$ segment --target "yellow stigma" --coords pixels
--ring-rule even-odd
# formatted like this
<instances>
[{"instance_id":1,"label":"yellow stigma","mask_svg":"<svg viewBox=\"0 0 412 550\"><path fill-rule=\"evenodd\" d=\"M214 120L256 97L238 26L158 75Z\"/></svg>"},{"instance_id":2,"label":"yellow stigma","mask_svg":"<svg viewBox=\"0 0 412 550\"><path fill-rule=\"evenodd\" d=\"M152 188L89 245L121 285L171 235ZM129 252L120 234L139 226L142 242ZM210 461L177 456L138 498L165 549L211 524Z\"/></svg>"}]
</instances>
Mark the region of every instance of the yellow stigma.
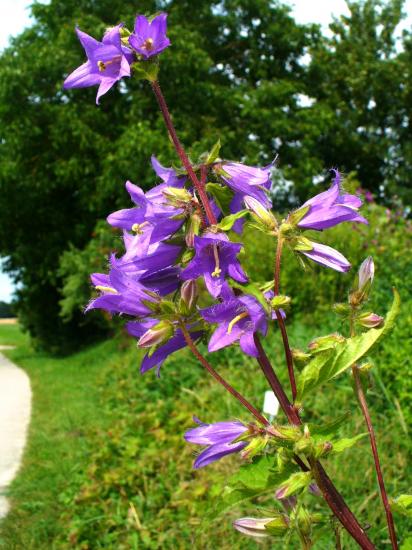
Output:
<instances>
[{"instance_id":1,"label":"yellow stigma","mask_svg":"<svg viewBox=\"0 0 412 550\"><path fill-rule=\"evenodd\" d=\"M117 294L117 292L114 288L106 286L97 285L95 288L96 288L96 290L103 292L105 292L113 294Z\"/></svg>"},{"instance_id":2,"label":"yellow stigma","mask_svg":"<svg viewBox=\"0 0 412 550\"><path fill-rule=\"evenodd\" d=\"M211 273L212 277L216 277L216 278L220 276L221 272L219 258L218 249L217 245L213 245L213 252L215 260L215 270Z\"/></svg>"},{"instance_id":3,"label":"yellow stigma","mask_svg":"<svg viewBox=\"0 0 412 550\"><path fill-rule=\"evenodd\" d=\"M242 312L242 313L238 315L229 323L227 331L227 334L231 334L233 328L235 324L239 322L242 319L248 316L248 312Z\"/></svg>"},{"instance_id":4,"label":"yellow stigma","mask_svg":"<svg viewBox=\"0 0 412 550\"><path fill-rule=\"evenodd\" d=\"M146 221L141 224L136 223L132 225L132 231L139 235L143 234L143 228L150 223Z\"/></svg>"}]
</instances>

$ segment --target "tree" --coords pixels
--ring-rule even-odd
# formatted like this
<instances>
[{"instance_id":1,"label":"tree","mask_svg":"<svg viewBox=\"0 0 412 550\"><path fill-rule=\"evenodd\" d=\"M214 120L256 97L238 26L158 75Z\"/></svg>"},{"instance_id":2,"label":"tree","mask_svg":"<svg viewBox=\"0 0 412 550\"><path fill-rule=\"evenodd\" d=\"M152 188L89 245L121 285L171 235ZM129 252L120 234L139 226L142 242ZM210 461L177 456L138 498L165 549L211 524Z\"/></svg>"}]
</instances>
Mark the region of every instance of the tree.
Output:
<instances>
[{"instance_id":1,"label":"tree","mask_svg":"<svg viewBox=\"0 0 412 550\"><path fill-rule=\"evenodd\" d=\"M95 36L100 36L105 28L122 20L132 25L137 4L129 0L52 0L49 5L33 4L34 25L15 39L0 58L0 111L1 131L0 154L0 254L9 256L6 269L17 274L21 287L18 293L20 318L38 344L54 351L63 351L100 333L95 317L86 318L78 311L64 320L60 315L62 278L59 271L60 259L68 249L83 249L91 239L95 223L127 200L122 183L128 178L145 187L154 182L148 161L154 152L166 163L172 152L164 133L154 100L143 89L144 83L131 79L104 98L99 109L94 104L95 90L64 92L61 87L64 76L83 61L83 53L74 33L75 24ZM224 143L223 155L227 158L237 158L246 151L248 161L265 162L278 151L273 137L278 135L283 165L307 166L308 156L296 165L299 155L295 147L289 147L301 133L294 122L301 110L296 95L304 90L302 56L316 33L313 29L296 25L285 6L265 0L197 0L195 10L191 1L155 2L147 0L139 2L139 11L149 13L163 8L169 12L170 36L173 46L164 56L161 80L168 84L166 94L183 140L195 144L193 155L208 148L220 134Z\"/></svg>"}]
</instances>

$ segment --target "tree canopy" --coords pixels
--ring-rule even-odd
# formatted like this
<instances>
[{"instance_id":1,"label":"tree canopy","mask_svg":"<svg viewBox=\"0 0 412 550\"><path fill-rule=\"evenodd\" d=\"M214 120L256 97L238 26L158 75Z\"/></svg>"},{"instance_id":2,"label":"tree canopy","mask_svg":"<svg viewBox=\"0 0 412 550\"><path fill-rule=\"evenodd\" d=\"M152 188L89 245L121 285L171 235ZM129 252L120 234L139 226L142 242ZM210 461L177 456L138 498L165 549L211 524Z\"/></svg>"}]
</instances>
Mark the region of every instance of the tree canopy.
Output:
<instances>
[{"instance_id":1,"label":"tree canopy","mask_svg":"<svg viewBox=\"0 0 412 550\"><path fill-rule=\"evenodd\" d=\"M77 286L70 290L64 277L70 269L81 274L80 258L100 245L98 221L129 201L123 187L126 178L146 188L155 182L149 159L153 153L165 164L177 162L153 98L145 83L131 77L103 98L99 107L95 106L95 88L65 92L61 86L66 75L83 62L84 53L74 33L75 26L99 38L107 27L122 21L131 27L136 13L152 13L160 9L169 12L169 35L173 46L162 55L160 79L182 141L191 146L194 155L208 149L220 136L223 157L264 164L279 154L279 168L274 175L275 181L293 181L293 191L283 199L287 202L307 199L316 175L328 179L328 169L335 165L347 172L356 171L363 186L378 195L382 201L388 200L389 192L410 200L412 151L410 143L411 63L412 46L411 35L405 32L401 51L395 47L394 33L401 16L402 0L350 2L351 16L334 22L330 39L322 36L319 27L297 25L284 4L268 0L171 0L167 1L95 0L53 0L47 5L33 3L34 24L13 40L0 57L0 209L0 255L8 257L6 267L19 280L18 307L22 321L38 344L59 352L97 335L103 326L99 315L85 318L76 301ZM69 309L67 295L71 291L76 308Z\"/></svg>"}]
</instances>

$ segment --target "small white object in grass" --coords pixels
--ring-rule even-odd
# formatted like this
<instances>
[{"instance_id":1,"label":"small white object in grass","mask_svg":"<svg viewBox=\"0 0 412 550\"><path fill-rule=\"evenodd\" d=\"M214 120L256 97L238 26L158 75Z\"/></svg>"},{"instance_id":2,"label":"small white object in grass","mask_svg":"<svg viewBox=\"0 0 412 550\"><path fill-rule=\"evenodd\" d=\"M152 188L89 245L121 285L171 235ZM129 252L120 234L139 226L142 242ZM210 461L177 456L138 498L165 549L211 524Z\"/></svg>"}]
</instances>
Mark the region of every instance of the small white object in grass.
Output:
<instances>
[{"instance_id":1,"label":"small white object in grass","mask_svg":"<svg viewBox=\"0 0 412 550\"><path fill-rule=\"evenodd\" d=\"M264 397L264 399L263 412L273 419L277 415L279 408L279 403L273 391L266 391Z\"/></svg>"}]
</instances>

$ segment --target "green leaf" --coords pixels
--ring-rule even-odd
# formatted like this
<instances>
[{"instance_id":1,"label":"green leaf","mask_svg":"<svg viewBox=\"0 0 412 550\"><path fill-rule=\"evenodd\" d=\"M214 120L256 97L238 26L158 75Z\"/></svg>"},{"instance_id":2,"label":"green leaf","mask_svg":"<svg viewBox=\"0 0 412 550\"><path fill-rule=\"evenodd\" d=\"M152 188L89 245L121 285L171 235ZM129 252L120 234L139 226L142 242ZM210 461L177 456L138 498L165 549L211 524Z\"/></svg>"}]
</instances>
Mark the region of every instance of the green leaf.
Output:
<instances>
[{"instance_id":1,"label":"green leaf","mask_svg":"<svg viewBox=\"0 0 412 550\"><path fill-rule=\"evenodd\" d=\"M226 186L222 186L216 183L210 183L212 182L206 184L206 191L213 196L218 206L224 213L230 211L230 204L232 200L233 196L233 192Z\"/></svg>"},{"instance_id":2,"label":"green leaf","mask_svg":"<svg viewBox=\"0 0 412 550\"><path fill-rule=\"evenodd\" d=\"M391 508L392 510L408 517L412 518L412 495L408 494L403 494L395 499L391 499Z\"/></svg>"},{"instance_id":3,"label":"green leaf","mask_svg":"<svg viewBox=\"0 0 412 550\"><path fill-rule=\"evenodd\" d=\"M285 466L280 471L277 467L277 459L275 455L264 455L254 459L252 463L242 466L237 473L231 476L219 497L211 513L212 518L217 516L229 509L242 502L259 496L268 492L272 492L295 471L295 466L290 464Z\"/></svg>"},{"instance_id":4,"label":"green leaf","mask_svg":"<svg viewBox=\"0 0 412 550\"><path fill-rule=\"evenodd\" d=\"M361 439L362 439L368 435L367 433L363 433L351 438L343 438L339 440L331 442L333 447L332 448L331 453L337 454L342 452L347 449L351 448L353 446Z\"/></svg>"},{"instance_id":5,"label":"green leaf","mask_svg":"<svg viewBox=\"0 0 412 550\"><path fill-rule=\"evenodd\" d=\"M350 338L342 342L337 342L334 347L318 353L306 366L299 377L298 384L298 399L301 400L311 391L323 383L332 379L348 369L368 352L377 342L380 338L386 334L393 328L395 320L400 310L400 298L398 292L394 288L394 300L391 308L387 315L384 323L381 328L371 329L361 335Z\"/></svg>"},{"instance_id":6,"label":"green leaf","mask_svg":"<svg viewBox=\"0 0 412 550\"><path fill-rule=\"evenodd\" d=\"M206 164L210 164L214 163L219 156L221 145L220 139L218 139L216 143L215 143L207 157L206 162Z\"/></svg>"},{"instance_id":7,"label":"green leaf","mask_svg":"<svg viewBox=\"0 0 412 550\"><path fill-rule=\"evenodd\" d=\"M250 212L247 210L243 210L234 214L231 214L223 218L217 225L217 227L223 231L227 231L231 230L234 224L237 220L242 218L246 216Z\"/></svg>"},{"instance_id":8,"label":"green leaf","mask_svg":"<svg viewBox=\"0 0 412 550\"><path fill-rule=\"evenodd\" d=\"M313 425L309 424L309 430L312 437L316 440L330 440L338 431L347 421L350 412L346 412L335 420L329 423L324 424L320 426Z\"/></svg>"}]
</instances>

